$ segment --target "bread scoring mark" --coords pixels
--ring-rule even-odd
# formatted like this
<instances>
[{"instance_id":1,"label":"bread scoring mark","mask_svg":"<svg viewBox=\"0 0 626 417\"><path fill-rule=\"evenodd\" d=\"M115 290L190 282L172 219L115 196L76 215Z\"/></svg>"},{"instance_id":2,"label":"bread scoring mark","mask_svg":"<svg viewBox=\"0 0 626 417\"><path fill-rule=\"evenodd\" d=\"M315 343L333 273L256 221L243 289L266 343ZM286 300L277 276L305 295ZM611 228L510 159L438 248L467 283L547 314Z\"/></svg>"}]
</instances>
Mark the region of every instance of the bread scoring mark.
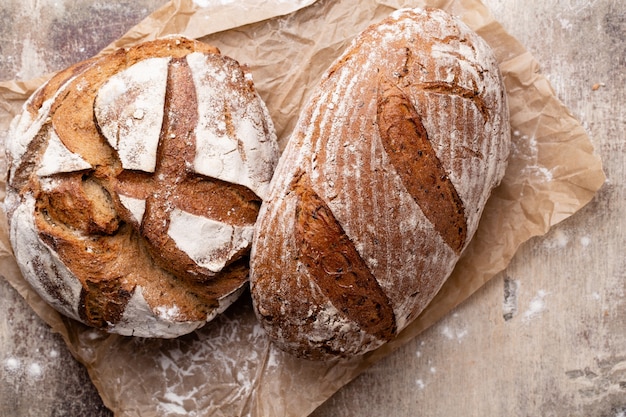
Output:
<instances>
[{"instance_id":1,"label":"bread scoring mark","mask_svg":"<svg viewBox=\"0 0 626 417\"><path fill-rule=\"evenodd\" d=\"M292 188L298 198L295 213L295 235L298 258L308 269L311 279L315 281L322 292L339 311L353 321L364 331L382 340L390 340L396 332L395 316L389 300L349 239L327 205L311 188L310 184L304 173L299 173Z\"/></svg>"},{"instance_id":2,"label":"bread scoring mark","mask_svg":"<svg viewBox=\"0 0 626 417\"><path fill-rule=\"evenodd\" d=\"M31 96L26 105L28 110L33 116L38 113L40 114L45 102L49 100L53 102L56 98L65 93L65 90L71 85L73 80L80 75L95 65L104 58L100 57L95 57L82 61L56 73L49 81L45 83Z\"/></svg>"},{"instance_id":3,"label":"bread scoring mark","mask_svg":"<svg viewBox=\"0 0 626 417\"><path fill-rule=\"evenodd\" d=\"M24 111L12 121L8 134L11 139L6 141L6 150L11 159L7 182L19 189L24 179L30 175L30 171L34 164L33 155L39 155L39 147L43 145L45 136L51 128L50 115L54 113L56 101L61 101L67 96L69 87L77 77L79 73L90 67L98 59L92 59L75 65L59 72L35 91L24 105Z\"/></svg>"},{"instance_id":4,"label":"bread scoring mark","mask_svg":"<svg viewBox=\"0 0 626 417\"><path fill-rule=\"evenodd\" d=\"M476 85L476 80L472 79L471 83L474 88L467 88L462 85L456 73L452 81L429 81L417 82L405 77L413 73L427 71L425 67L419 60L415 58L410 48L405 46L401 48L403 59L402 63L397 70L392 73L397 85L403 88L410 86L415 89L430 93L442 94L452 96L457 96L471 101L476 107L482 116L485 123L489 121L490 117L489 109L485 102L482 93ZM474 63L473 67L477 77L482 81L486 70ZM447 55L455 57L458 63L465 62L466 58L462 54L446 51ZM449 38L465 44L467 40L454 36ZM468 46L473 50L473 46Z\"/></svg>"},{"instance_id":5,"label":"bread scoring mark","mask_svg":"<svg viewBox=\"0 0 626 417\"><path fill-rule=\"evenodd\" d=\"M31 176L39 168L39 159L37 156L44 152L47 145L48 136L48 131L52 128L51 124L42 124L37 126L38 130L33 133L33 137L29 140L27 145L20 156L21 160L16 159L16 155L10 155L10 168L7 174L7 182L9 187L14 189L19 192L22 192L23 188L28 187ZM17 139L14 140L12 134L11 139L7 141L7 151L11 151L11 145L16 145ZM25 113L20 117L20 121L27 117ZM15 132L9 132L12 133L18 134Z\"/></svg>"},{"instance_id":6,"label":"bread scoring mark","mask_svg":"<svg viewBox=\"0 0 626 417\"><path fill-rule=\"evenodd\" d=\"M377 122L383 147L393 165L408 191L442 238L455 252L460 253L465 244L467 232L467 225L463 203L443 166L439 160L428 138L428 134L414 106L404 92L395 84L381 75L379 79L379 86L377 102Z\"/></svg>"},{"instance_id":7,"label":"bread scoring mark","mask_svg":"<svg viewBox=\"0 0 626 417\"><path fill-rule=\"evenodd\" d=\"M485 123L489 121L490 115L489 109L484 100L482 93L476 89L470 89L463 87L455 81L453 82L433 81L435 82L423 82L414 84L414 88L423 90L423 91L431 93L443 94L451 96L457 96L471 101L476 107L482 116Z\"/></svg>"},{"instance_id":8,"label":"bread scoring mark","mask_svg":"<svg viewBox=\"0 0 626 417\"><path fill-rule=\"evenodd\" d=\"M167 92L164 103L162 129L157 150L157 162L153 173L125 170L117 176L116 192L128 198L145 200L145 209L139 231L145 239L156 263L162 268L179 276L185 276L193 280L204 280L207 276L219 272L243 254L249 247L251 239L242 239L224 247L220 259L210 264L204 262L200 265L195 261L209 256L209 252L216 254L215 248L207 248L204 256L200 256L195 249L190 254L186 250L195 245L181 244L184 240L178 230L171 229L171 216L175 213L186 212L186 218L206 218L217 224L246 227L255 223L261 201L253 192L245 187L206 177L193 171L193 162L195 155L195 137L198 118L195 89L191 71L185 58L174 58L170 61L167 79ZM128 210L122 210L129 224L136 224L134 217ZM198 222L195 227L202 228L204 222ZM207 236L207 240L219 236Z\"/></svg>"}]
</instances>

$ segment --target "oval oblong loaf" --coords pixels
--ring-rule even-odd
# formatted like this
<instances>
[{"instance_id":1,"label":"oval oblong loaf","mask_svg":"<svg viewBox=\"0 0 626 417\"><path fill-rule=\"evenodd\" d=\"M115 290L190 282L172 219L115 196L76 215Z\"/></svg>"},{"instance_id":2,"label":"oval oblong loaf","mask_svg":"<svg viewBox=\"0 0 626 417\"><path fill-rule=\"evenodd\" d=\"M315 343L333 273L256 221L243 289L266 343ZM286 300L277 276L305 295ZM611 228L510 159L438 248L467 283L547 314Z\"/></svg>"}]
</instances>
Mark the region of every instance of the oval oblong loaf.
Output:
<instances>
[{"instance_id":1,"label":"oval oblong loaf","mask_svg":"<svg viewBox=\"0 0 626 417\"><path fill-rule=\"evenodd\" d=\"M229 306L241 293L248 280L248 255L257 214L279 156L274 126L249 74L235 60L224 56L212 46L181 37L168 37L88 60L58 73L28 100L22 113L13 123L7 147L10 164L6 203L13 249L24 276L47 302L64 314L89 325L120 334L148 337L175 337L196 329Z\"/></svg>"},{"instance_id":2,"label":"oval oblong loaf","mask_svg":"<svg viewBox=\"0 0 626 417\"><path fill-rule=\"evenodd\" d=\"M475 231L487 199L504 174L510 143L507 102L498 65L485 42L458 20L439 10L398 10L387 19L365 30L329 68L304 109L275 173L270 197L262 204L251 254L251 290L256 314L274 342L287 351L306 358L317 359L357 355L376 348L405 328L429 303L452 270Z\"/></svg>"}]
</instances>

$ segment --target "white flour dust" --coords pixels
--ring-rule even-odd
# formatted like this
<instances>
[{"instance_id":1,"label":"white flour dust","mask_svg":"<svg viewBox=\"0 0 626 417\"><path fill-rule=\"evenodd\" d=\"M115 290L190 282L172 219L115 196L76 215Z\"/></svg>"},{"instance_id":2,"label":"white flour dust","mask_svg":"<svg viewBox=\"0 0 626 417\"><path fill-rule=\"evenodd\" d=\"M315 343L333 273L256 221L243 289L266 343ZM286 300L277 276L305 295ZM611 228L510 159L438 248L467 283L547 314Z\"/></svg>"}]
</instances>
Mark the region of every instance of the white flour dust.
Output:
<instances>
[{"instance_id":1,"label":"white flour dust","mask_svg":"<svg viewBox=\"0 0 626 417\"><path fill-rule=\"evenodd\" d=\"M464 338L468 335L468 330L465 328L452 328L449 326L444 326L441 330L441 334L449 340L456 340L460 344Z\"/></svg>"},{"instance_id":2,"label":"white flour dust","mask_svg":"<svg viewBox=\"0 0 626 417\"><path fill-rule=\"evenodd\" d=\"M37 363L32 363L28 366L27 371L28 375L33 378L38 378L42 376L43 372L42 366Z\"/></svg>"},{"instance_id":3,"label":"white flour dust","mask_svg":"<svg viewBox=\"0 0 626 417\"><path fill-rule=\"evenodd\" d=\"M541 314L546 308L546 304L545 299L548 294L545 290L539 290L536 295L530 302L528 309L523 313L523 321L527 322L541 315Z\"/></svg>"},{"instance_id":4,"label":"white flour dust","mask_svg":"<svg viewBox=\"0 0 626 417\"><path fill-rule=\"evenodd\" d=\"M548 249L560 249L564 248L569 244L570 238L567 233L559 229L554 232L551 237L544 241L544 247Z\"/></svg>"},{"instance_id":5,"label":"white flour dust","mask_svg":"<svg viewBox=\"0 0 626 417\"><path fill-rule=\"evenodd\" d=\"M20 369L21 365L21 361L17 358L12 357L8 358L4 361L4 368L9 372L16 372Z\"/></svg>"},{"instance_id":6,"label":"white flour dust","mask_svg":"<svg viewBox=\"0 0 626 417\"><path fill-rule=\"evenodd\" d=\"M28 363L24 363L20 358L14 357L7 357L3 362L3 367L5 372L4 376L13 376L24 375L30 379L38 379L42 377L44 372L44 368L40 364L36 362Z\"/></svg>"},{"instance_id":7,"label":"white flour dust","mask_svg":"<svg viewBox=\"0 0 626 417\"><path fill-rule=\"evenodd\" d=\"M515 129L512 133L511 155L515 155L515 158L526 161L525 167L519 171L519 176L528 177L530 182L550 182L554 180L554 174L551 168L544 166L541 157L540 145L533 134L525 134Z\"/></svg>"},{"instance_id":8,"label":"white flour dust","mask_svg":"<svg viewBox=\"0 0 626 417\"><path fill-rule=\"evenodd\" d=\"M461 324L458 324L453 326L447 325L443 325L440 332L446 339L451 340L458 341L456 342L461 343L464 338L468 335L468 331L467 327ZM451 317L459 319L459 313L455 313Z\"/></svg>"}]
</instances>

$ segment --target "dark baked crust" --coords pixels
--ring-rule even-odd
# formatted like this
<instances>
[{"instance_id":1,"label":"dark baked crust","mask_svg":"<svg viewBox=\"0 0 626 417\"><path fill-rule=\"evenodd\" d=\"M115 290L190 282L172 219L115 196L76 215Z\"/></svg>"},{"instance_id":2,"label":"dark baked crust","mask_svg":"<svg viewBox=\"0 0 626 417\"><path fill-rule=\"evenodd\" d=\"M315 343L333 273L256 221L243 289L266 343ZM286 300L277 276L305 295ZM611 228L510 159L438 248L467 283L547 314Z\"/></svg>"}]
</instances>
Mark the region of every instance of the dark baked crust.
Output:
<instances>
[{"instance_id":1,"label":"dark baked crust","mask_svg":"<svg viewBox=\"0 0 626 417\"><path fill-rule=\"evenodd\" d=\"M391 163L409 192L446 243L458 253L465 245L467 234L467 222L465 217L463 204L445 169L436 154L428 138L428 134L419 115L408 97L396 84L381 76L378 87L377 122L382 143Z\"/></svg>"},{"instance_id":2,"label":"dark baked crust","mask_svg":"<svg viewBox=\"0 0 626 417\"><path fill-rule=\"evenodd\" d=\"M382 340L388 340L395 332L395 320L389 300L359 255L354 246L341 227L326 204L311 188L308 178L301 173L292 187L297 199L295 214L295 233L298 261L303 264L312 280L335 307L366 332Z\"/></svg>"},{"instance_id":3,"label":"dark baked crust","mask_svg":"<svg viewBox=\"0 0 626 417\"><path fill-rule=\"evenodd\" d=\"M379 347L408 325L427 306L442 285L474 233L488 196L504 175L510 140L506 96L496 61L486 43L456 19L437 9L397 11L385 20L365 30L329 68L304 109L278 165L272 184L272 195L262 204L251 254L251 291L257 315L273 341L282 349L307 359L324 359L358 355ZM350 290L340 280L329 279L340 268L355 268L358 272L349 278ZM341 266L325 267L324 258L337 256L342 260Z\"/></svg>"},{"instance_id":4,"label":"dark baked crust","mask_svg":"<svg viewBox=\"0 0 626 417\"><path fill-rule=\"evenodd\" d=\"M269 181L279 153L272 123L245 70L235 60L221 55L216 47L181 37L168 37L79 63L57 74L31 97L13 133L15 144L9 154L11 161L8 195L12 239L17 259L26 277L47 301L64 313L92 326L106 328L117 333L161 337L173 337L193 330L227 307L243 289L248 280L248 254L254 225L262 199L260 190L255 187L197 173L197 127L204 116L204 124L220 123L199 112L202 99L216 100L217 114L228 122L222 140L253 142L257 137L241 137L234 127L241 112L250 117L263 143L250 146L265 150L261 157L241 156L245 164L268 167L255 181ZM157 142L154 170L144 170L125 165L120 135L161 111L160 130L145 130L156 133L157 137L139 139ZM198 231L181 229L172 234L174 213L193 225L194 219L209 219L218 239L226 240L223 246L205 256L219 258L214 267L211 259L198 259L204 249L181 247L181 240ZM77 167L62 170L47 155L55 145L76 161ZM222 83L214 99L204 90L200 99L194 76ZM144 90L152 78L164 80L163 92ZM151 59L159 65L145 67L147 74L126 72ZM38 129L23 151L18 148L30 130ZM40 255L49 266L35 267L32 259ZM244 235L227 240L229 229L232 233L243 230ZM199 57L193 72L188 63L189 57ZM144 205L139 217L132 204ZM152 108L152 101L164 103L161 109ZM140 159L149 154L147 150L137 154Z\"/></svg>"}]
</instances>

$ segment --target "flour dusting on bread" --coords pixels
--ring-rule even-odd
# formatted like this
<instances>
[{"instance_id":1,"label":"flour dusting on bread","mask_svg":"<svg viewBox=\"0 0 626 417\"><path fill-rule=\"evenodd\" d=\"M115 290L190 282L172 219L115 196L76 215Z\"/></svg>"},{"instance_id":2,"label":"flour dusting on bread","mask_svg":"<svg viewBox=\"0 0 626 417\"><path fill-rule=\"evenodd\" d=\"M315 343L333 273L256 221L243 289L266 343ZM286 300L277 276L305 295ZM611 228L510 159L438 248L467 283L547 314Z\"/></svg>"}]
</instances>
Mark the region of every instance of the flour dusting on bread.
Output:
<instances>
[{"instance_id":1,"label":"flour dusting on bread","mask_svg":"<svg viewBox=\"0 0 626 417\"><path fill-rule=\"evenodd\" d=\"M365 30L327 70L303 111L280 160L272 184L272 192L261 208L251 256L251 291L257 315L273 341L291 353L313 360L362 354L386 342L416 318L438 291L474 234L488 196L503 176L510 145L507 103L497 62L486 43L457 19L438 9L403 9ZM367 275L360 267L364 264L377 283L364 290ZM306 248L296 237L304 223L306 230ZM306 194L319 196L319 201L313 204L297 197ZM374 295L380 300L374 308L364 308ZM349 254L355 251L362 260L356 261ZM382 313L389 307L392 317Z\"/></svg>"},{"instance_id":2,"label":"flour dusting on bread","mask_svg":"<svg viewBox=\"0 0 626 417\"><path fill-rule=\"evenodd\" d=\"M195 330L225 310L247 288L248 259L257 213L279 155L276 136L267 110L244 67L231 58L221 55L215 47L182 37L166 37L85 61L57 73L32 96L12 125L8 149L10 168L5 204L10 224L10 237L18 263L26 279L45 300L62 313L83 323L125 335L172 338ZM196 169L211 163L200 148L212 146L212 158L226 163L225 174ZM202 137L205 125L224 124L222 136Z\"/></svg>"}]
</instances>

